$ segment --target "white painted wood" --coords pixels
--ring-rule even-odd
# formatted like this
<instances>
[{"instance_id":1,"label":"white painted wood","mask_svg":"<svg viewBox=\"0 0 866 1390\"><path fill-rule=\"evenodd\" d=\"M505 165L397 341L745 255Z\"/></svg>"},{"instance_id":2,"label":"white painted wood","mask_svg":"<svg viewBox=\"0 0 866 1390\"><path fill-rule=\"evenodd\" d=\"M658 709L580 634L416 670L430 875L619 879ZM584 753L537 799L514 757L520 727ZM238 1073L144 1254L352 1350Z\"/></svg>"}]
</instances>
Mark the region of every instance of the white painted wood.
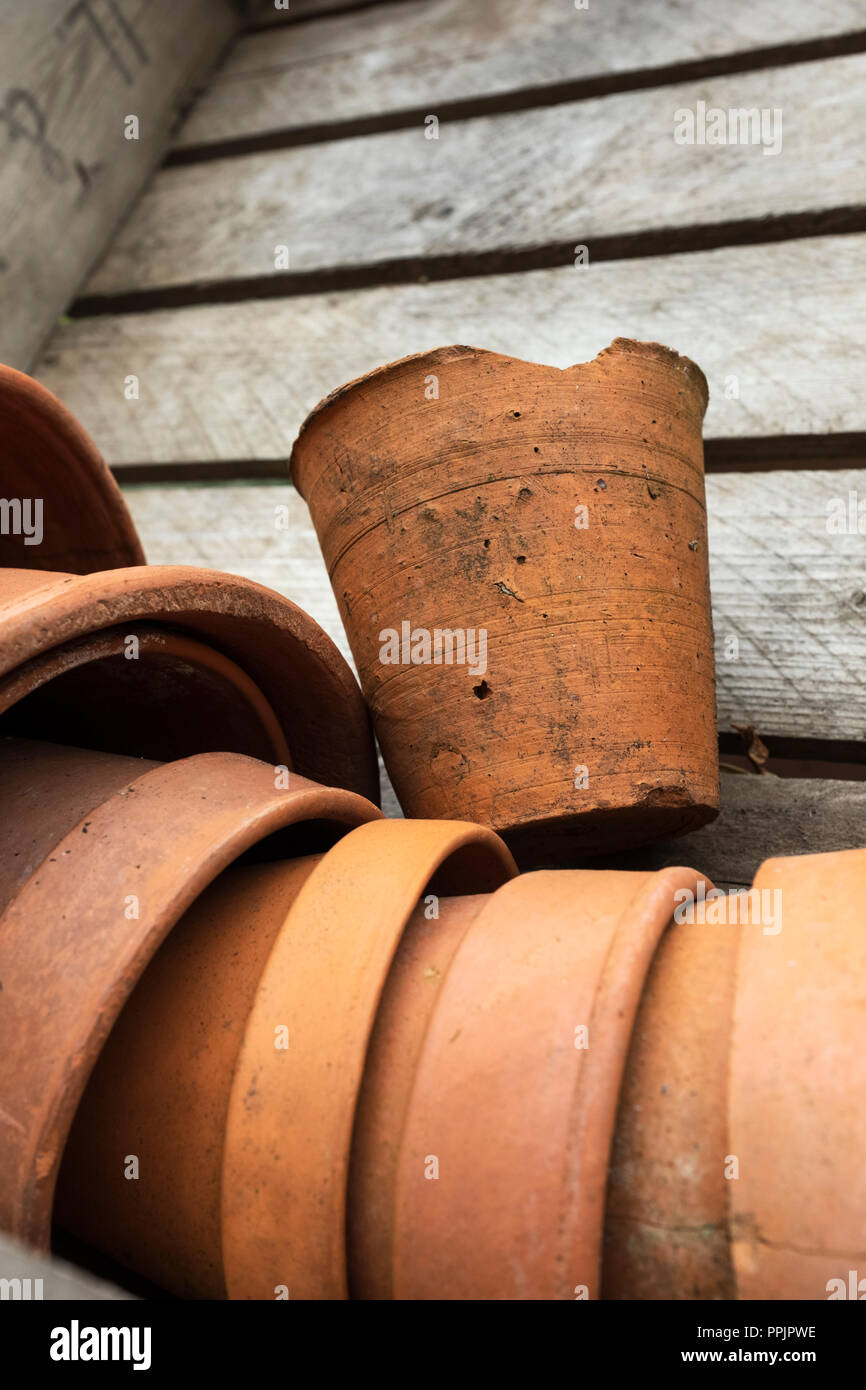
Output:
<instances>
[{"instance_id":1,"label":"white painted wood","mask_svg":"<svg viewBox=\"0 0 866 1390\"><path fill-rule=\"evenodd\" d=\"M864 27L862 0L835 0L832 5L799 0L653 0L592 0L587 9L577 10L572 0L406 0L263 34L252 34L239 41L177 138L181 147L417 109L425 103L434 114L440 106L525 89L598 78L834 36ZM263 0L255 21L274 16L273 7ZM311 10L292 0L292 14L297 18Z\"/></svg>"},{"instance_id":2,"label":"white painted wood","mask_svg":"<svg viewBox=\"0 0 866 1390\"><path fill-rule=\"evenodd\" d=\"M304 415L326 392L392 358L458 341L560 366L591 358L617 335L661 341L693 357L707 373L711 399L705 423L706 438L757 438L795 433L822 435L865 428L862 381L866 380L866 235L823 238L445 282L71 321L57 329L37 374L79 416L113 466L237 461L240 474L253 462L285 460ZM132 372L140 377L140 400L124 399L124 378Z\"/></svg>"},{"instance_id":3,"label":"white painted wood","mask_svg":"<svg viewBox=\"0 0 866 1390\"><path fill-rule=\"evenodd\" d=\"M204 71L213 63L240 23L240 13L225 0L67 0L3 0L0 10L3 37L0 56L0 360L26 369L164 152L178 115ZM126 117L138 117L139 139L125 139Z\"/></svg>"},{"instance_id":4,"label":"white painted wood","mask_svg":"<svg viewBox=\"0 0 866 1390\"><path fill-rule=\"evenodd\" d=\"M498 256L528 252L540 246L586 244L592 261L594 240L748 219L819 213L864 201L866 168L860 154L860 134L866 127L866 53L850 57L607 97L521 113L442 123L438 139L426 139L424 127L166 169L157 175L86 287L87 296L244 281L265 283L278 273L300 274L362 268L370 275L395 260L420 269L429 257L485 257L491 271ZM676 112L696 108L700 100L710 109L761 108L781 111L782 153L767 155L765 144L685 145L674 142Z\"/></svg>"},{"instance_id":5,"label":"white painted wood","mask_svg":"<svg viewBox=\"0 0 866 1390\"><path fill-rule=\"evenodd\" d=\"M731 722L754 724L765 737L866 741L866 468L858 470L782 471L773 474L715 475L707 479L711 576L716 637L719 727L728 730ZM123 489L151 563L200 564L248 576L291 597L319 621L350 662L351 657L306 505L287 483L181 485L132 484ZM847 517L851 492L859 502L863 533L829 531L828 518L840 501Z\"/></svg>"}]
</instances>

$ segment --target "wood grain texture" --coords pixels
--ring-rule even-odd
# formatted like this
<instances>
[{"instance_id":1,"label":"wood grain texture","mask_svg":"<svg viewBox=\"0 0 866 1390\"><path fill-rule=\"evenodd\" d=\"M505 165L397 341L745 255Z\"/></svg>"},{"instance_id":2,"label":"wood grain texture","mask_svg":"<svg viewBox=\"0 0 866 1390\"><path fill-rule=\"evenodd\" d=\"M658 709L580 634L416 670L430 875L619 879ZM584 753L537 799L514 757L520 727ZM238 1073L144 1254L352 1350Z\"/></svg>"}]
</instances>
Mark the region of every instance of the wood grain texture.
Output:
<instances>
[{"instance_id":1,"label":"wood grain texture","mask_svg":"<svg viewBox=\"0 0 866 1390\"><path fill-rule=\"evenodd\" d=\"M241 475L263 463L279 468L306 413L325 393L385 361L452 342L464 342L563 367L592 357L618 335L661 341L695 358L708 377L711 392L704 437L748 439L799 433L817 436L866 428L862 389L866 366L862 326L866 316L866 235L825 238L428 284L70 321L58 328L36 373L81 418L112 465L224 463ZM140 400L124 398L124 378L132 372L140 378Z\"/></svg>"},{"instance_id":2,"label":"wood grain texture","mask_svg":"<svg viewBox=\"0 0 866 1390\"><path fill-rule=\"evenodd\" d=\"M369 6L395 2L395 0L289 0L287 7L277 7L274 0L247 0L247 20L250 27L275 27L313 20L333 13L365 8ZM406 0L407 3L418 3L418 0Z\"/></svg>"},{"instance_id":3,"label":"wood grain texture","mask_svg":"<svg viewBox=\"0 0 866 1390\"><path fill-rule=\"evenodd\" d=\"M720 786L720 816L714 823L694 833L607 861L605 866L635 870L684 865L696 868L721 889L750 887L760 864L767 858L863 848L866 843L866 784L861 782L815 779L791 779L778 777L722 775Z\"/></svg>"},{"instance_id":4,"label":"wood grain texture","mask_svg":"<svg viewBox=\"0 0 866 1390\"><path fill-rule=\"evenodd\" d=\"M858 155L858 133L866 127L866 54L575 103L530 112L443 123L437 139L426 139L424 127L164 170L158 174L84 290L87 297L243 282L245 295L287 269L278 263L277 247L287 248L289 274L308 276L349 269L382 279L385 266L423 274L424 259L439 258L459 266L462 257L485 258L484 270L497 268L497 259L548 246L588 245L591 260L594 239L663 233L726 222L819 214L865 201L866 168ZM710 108L765 108L782 111L782 152L766 156L761 144L683 145L674 141L675 112L695 107L700 99Z\"/></svg>"},{"instance_id":5,"label":"wood grain texture","mask_svg":"<svg viewBox=\"0 0 866 1390\"><path fill-rule=\"evenodd\" d=\"M707 481L711 578L716 642L719 728L726 731L732 722L755 725L765 737L866 741L866 468L857 470L711 476ZM325 629L351 663L351 657L306 505L288 484L127 485L124 492L151 563L200 564L245 575L287 595L311 614ZM839 498L847 515L851 492L859 499L863 533L828 531L828 519Z\"/></svg>"},{"instance_id":6,"label":"wood grain texture","mask_svg":"<svg viewBox=\"0 0 866 1390\"><path fill-rule=\"evenodd\" d=\"M757 725L763 734L866 742L866 469L718 475L708 478L709 538L716 639L719 725L725 729L732 722ZM737 638L737 656L727 661L723 652L727 638ZM835 530L837 516L841 516L845 531Z\"/></svg>"},{"instance_id":7,"label":"wood grain texture","mask_svg":"<svg viewBox=\"0 0 866 1390\"><path fill-rule=\"evenodd\" d=\"M17 1279L42 1280L39 1296L45 1300L93 1301L134 1299L133 1295L55 1256L29 1249L5 1233L0 1233L0 1279L12 1280ZM31 1282L31 1298L35 1298L36 1283Z\"/></svg>"},{"instance_id":8,"label":"wood grain texture","mask_svg":"<svg viewBox=\"0 0 866 1390\"><path fill-rule=\"evenodd\" d=\"M433 114L442 106L527 88L550 89L561 83L588 80L844 34L864 27L864 12L859 0L838 0L832 5L816 5L810 0L730 0L723 6L712 0L597 0L581 11L568 0L468 0L407 0L264 34L252 34L241 39L178 135L179 147L201 145L276 131L289 131L427 106ZM263 0L254 21L277 20L272 4ZM291 18L311 13L311 7L292 0Z\"/></svg>"},{"instance_id":9,"label":"wood grain texture","mask_svg":"<svg viewBox=\"0 0 866 1390\"><path fill-rule=\"evenodd\" d=\"M167 147L172 128L196 81L216 58L239 24L239 16L225 0L89 0L85 3L29 0L27 5L4 0L0 74L0 360L26 369ZM139 139L124 138L125 119L131 114L139 118Z\"/></svg>"}]
</instances>

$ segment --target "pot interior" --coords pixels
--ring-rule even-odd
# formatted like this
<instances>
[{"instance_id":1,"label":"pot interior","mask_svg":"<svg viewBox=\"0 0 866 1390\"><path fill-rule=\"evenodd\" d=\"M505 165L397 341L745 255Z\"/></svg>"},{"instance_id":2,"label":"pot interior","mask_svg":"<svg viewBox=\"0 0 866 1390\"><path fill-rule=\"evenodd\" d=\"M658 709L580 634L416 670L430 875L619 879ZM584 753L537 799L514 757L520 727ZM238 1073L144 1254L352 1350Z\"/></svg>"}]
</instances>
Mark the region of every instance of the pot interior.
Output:
<instances>
[{"instance_id":1,"label":"pot interior","mask_svg":"<svg viewBox=\"0 0 866 1390\"><path fill-rule=\"evenodd\" d=\"M291 767L288 748L274 711L260 689L243 670L217 650L189 636L148 624L133 624L128 627L108 629L59 646L25 664L0 683L0 734L125 755L165 761L208 751L238 752Z\"/></svg>"}]
</instances>

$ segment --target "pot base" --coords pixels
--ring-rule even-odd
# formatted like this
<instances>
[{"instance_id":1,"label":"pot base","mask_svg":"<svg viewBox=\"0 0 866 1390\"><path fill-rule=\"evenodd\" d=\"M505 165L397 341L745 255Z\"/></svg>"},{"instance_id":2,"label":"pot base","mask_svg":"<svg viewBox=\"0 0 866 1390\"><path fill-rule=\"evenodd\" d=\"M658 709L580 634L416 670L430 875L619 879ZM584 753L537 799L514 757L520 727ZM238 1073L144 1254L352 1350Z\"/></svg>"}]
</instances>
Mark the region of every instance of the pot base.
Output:
<instances>
[{"instance_id":1,"label":"pot base","mask_svg":"<svg viewBox=\"0 0 866 1390\"><path fill-rule=\"evenodd\" d=\"M634 849L660 840L677 837L695 831L718 817L718 807L709 803L693 802L680 788L668 791L651 793L643 803L565 815L523 825L494 827L505 841L522 870L573 864L582 856L594 856Z\"/></svg>"}]
</instances>

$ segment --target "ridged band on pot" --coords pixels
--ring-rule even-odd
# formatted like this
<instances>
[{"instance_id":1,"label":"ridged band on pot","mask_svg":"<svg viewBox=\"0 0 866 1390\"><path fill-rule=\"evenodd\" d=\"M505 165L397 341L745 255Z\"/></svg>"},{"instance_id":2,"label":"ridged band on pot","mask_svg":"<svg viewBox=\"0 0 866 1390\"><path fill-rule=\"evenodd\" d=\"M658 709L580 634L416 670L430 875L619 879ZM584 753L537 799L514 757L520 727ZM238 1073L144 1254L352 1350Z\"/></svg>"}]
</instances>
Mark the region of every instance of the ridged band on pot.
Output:
<instances>
[{"instance_id":1,"label":"ridged band on pot","mask_svg":"<svg viewBox=\"0 0 866 1390\"><path fill-rule=\"evenodd\" d=\"M737 1296L743 1299L795 1299L862 1298L866 1292L866 1158L866 1115L861 1084L866 1053L866 935L863 918L866 889L866 849L766 861L753 881L761 923L741 928L729 1089L729 1153L738 1163L738 1179L728 1183Z\"/></svg>"},{"instance_id":2,"label":"ridged band on pot","mask_svg":"<svg viewBox=\"0 0 866 1390\"><path fill-rule=\"evenodd\" d=\"M735 1183L727 1178L728 1132L726 1103L740 928L720 912L720 922L674 921L661 939L646 981L625 1066L611 1155L605 1215L602 1297L610 1299L651 1300L728 1300L736 1296L728 1230L728 1202ZM701 897L716 893L711 882L702 880Z\"/></svg>"},{"instance_id":3,"label":"ridged band on pot","mask_svg":"<svg viewBox=\"0 0 866 1390\"><path fill-rule=\"evenodd\" d=\"M248 580L194 567L147 566L76 576L20 570L0 570L0 681L17 672L27 684L26 666L90 637L112 630L119 641L116 662L126 679L130 669L146 671L125 660L123 637L141 623L153 624L202 643L238 666L274 715L288 744L291 765L301 774L326 785L342 786L378 801L378 770L368 713L352 672L328 637L310 617L289 600ZM114 751L162 758L182 755L184 729L166 719L164 741L143 748L130 729L130 746L107 745ZM123 723L123 703L117 700L116 721ZM190 740L202 735L187 724Z\"/></svg>"},{"instance_id":4,"label":"ridged band on pot","mask_svg":"<svg viewBox=\"0 0 866 1390\"><path fill-rule=\"evenodd\" d=\"M482 827L458 823L384 820L360 827L332 848L303 885L271 953L249 1017L232 1084L223 1177L223 1249L228 1297L273 1299L276 1286L285 1286L293 1299L346 1298L346 1192L353 1123L371 1028L391 960L418 898L424 892L490 891L517 870L498 837ZM274 1028L281 1023L290 1030L290 1051L282 1056L274 1047Z\"/></svg>"},{"instance_id":5,"label":"ridged band on pot","mask_svg":"<svg viewBox=\"0 0 866 1390\"><path fill-rule=\"evenodd\" d=\"M68 1129L89 1074L116 1017L149 960L175 922L210 882L243 852L275 832L313 818L348 827L380 814L372 804L348 791L321 788L292 773L286 789L277 786L273 767L240 755L211 753L152 768L115 792L54 843L54 848L9 902L0 920L0 976L4 985L0 1027L0 1053L5 1061L0 1111L0 1227L40 1246L48 1243L55 1180ZM100 759L98 778L109 777L105 761ZM88 754L80 754L82 773L86 778ZM52 838L43 827L36 838ZM67 768L73 751L64 749Z\"/></svg>"},{"instance_id":6,"label":"ridged band on pot","mask_svg":"<svg viewBox=\"0 0 866 1390\"><path fill-rule=\"evenodd\" d=\"M143 549L119 488L89 436L57 398L35 379L0 363L0 493L7 502L23 506L18 529L0 534L0 565L77 573L144 564Z\"/></svg>"},{"instance_id":7,"label":"ridged band on pot","mask_svg":"<svg viewBox=\"0 0 866 1390\"><path fill-rule=\"evenodd\" d=\"M460 922L444 950L429 932L422 952L408 933L400 950L414 956L411 972L392 969L371 1044L356 1128L349 1227L353 1285L366 1297L413 1299L568 1299L597 1296L607 1165L621 1076L645 973L674 909L676 890L696 883L692 870L671 869L652 875L597 871L544 871L522 876L493 893L470 920ZM406 1005L422 969L435 973L421 1039L417 1013ZM361 1208L361 1201L385 1211L386 1247ZM412 1069L400 1060L409 1052L418 1057ZM389 1143L397 1155L381 1160Z\"/></svg>"},{"instance_id":8,"label":"ridged band on pot","mask_svg":"<svg viewBox=\"0 0 866 1390\"><path fill-rule=\"evenodd\" d=\"M357 1105L349 1179L347 1218L347 1252L351 1298L393 1298L393 1254L396 1224L395 1196L401 1157L400 1142L416 1069L441 983L467 930L488 901L488 894L439 899L433 912L429 903L422 901L410 918L392 962L376 1016Z\"/></svg>"},{"instance_id":9,"label":"ridged band on pot","mask_svg":"<svg viewBox=\"0 0 866 1390\"><path fill-rule=\"evenodd\" d=\"M408 816L466 817L495 827L526 862L556 858L558 838L589 851L636 843L697 827L718 813L718 784L713 662L701 430L708 395L703 373L688 360L661 346L618 339L593 361L561 370L466 347L452 347L398 361L338 390L310 414L292 451L291 475L310 508L392 782Z\"/></svg>"}]
</instances>

